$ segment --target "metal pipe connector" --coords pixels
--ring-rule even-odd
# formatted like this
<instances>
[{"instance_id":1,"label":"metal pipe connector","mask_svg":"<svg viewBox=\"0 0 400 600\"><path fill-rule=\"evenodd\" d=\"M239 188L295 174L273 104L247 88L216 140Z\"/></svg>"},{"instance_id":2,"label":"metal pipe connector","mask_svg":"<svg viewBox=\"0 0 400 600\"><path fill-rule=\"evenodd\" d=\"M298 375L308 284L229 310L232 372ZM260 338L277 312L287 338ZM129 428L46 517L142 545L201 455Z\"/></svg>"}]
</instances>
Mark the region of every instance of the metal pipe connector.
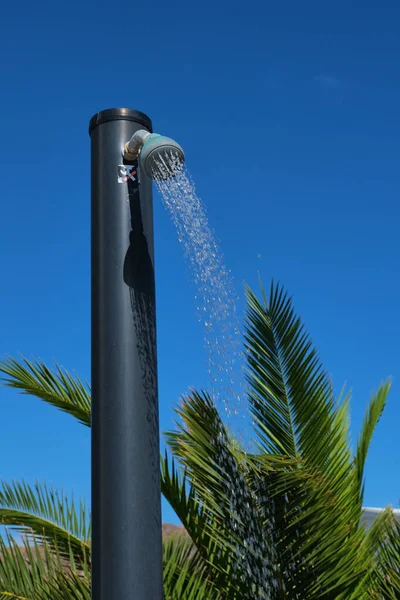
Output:
<instances>
[{"instance_id":1,"label":"metal pipe connector","mask_svg":"<svg viewBox=\"0 0 400 600\"><path fill-rule=\"evenodd\" d=\"M150 134L147 130L139 129L124 146L123 151L124 158L131 161L137 158L142 147L146 139Z\"/></svg>"}]
</instances>

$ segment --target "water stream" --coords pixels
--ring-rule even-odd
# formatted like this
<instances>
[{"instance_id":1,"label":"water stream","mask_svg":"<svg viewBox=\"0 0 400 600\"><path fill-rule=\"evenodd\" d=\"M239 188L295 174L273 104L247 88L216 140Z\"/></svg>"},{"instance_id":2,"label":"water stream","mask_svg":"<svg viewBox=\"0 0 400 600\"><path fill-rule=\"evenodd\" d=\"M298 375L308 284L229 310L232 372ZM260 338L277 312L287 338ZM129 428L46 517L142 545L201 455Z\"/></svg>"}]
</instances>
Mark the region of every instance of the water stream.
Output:
<instances>
[{"instance_id":1,"label":"water stream","mask_svg":"<svg viewBox=\"0 0 400 600\"><path fill-rule=\"evenodd\" d=\"M209 222L205 205L197 194L193 180L187 168L183 167L174 178L163 179L166 167L160 159L157 164L159 172L156 183L164 204L169 212L177 231L195 288L195 299L197 315L204 328L204 342L207 358L210 387L209 391L224 421L237 432L238 425L242 429L248 414L244 391L244 375L242 347L242 328L237 309L237 299L233 280L225 264L223 256Z\"/></svg>"}]
</instances>

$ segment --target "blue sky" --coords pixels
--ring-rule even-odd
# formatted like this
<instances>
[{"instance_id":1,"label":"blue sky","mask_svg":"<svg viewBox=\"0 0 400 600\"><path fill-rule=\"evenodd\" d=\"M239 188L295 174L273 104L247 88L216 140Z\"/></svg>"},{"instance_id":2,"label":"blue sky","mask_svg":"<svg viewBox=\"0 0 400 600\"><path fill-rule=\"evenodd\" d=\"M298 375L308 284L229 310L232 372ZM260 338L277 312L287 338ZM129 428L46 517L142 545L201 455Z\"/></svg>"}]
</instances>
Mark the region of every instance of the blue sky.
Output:
<instances>
[{"instance_id":1,"label":"blue sky","mask_svg":"<svg viewBox=\"0 0 400 600\"><path fill-rule=\"evenodd\" d=\"M24 1L3 7L0 27L1 77L1 124L0 169L2 184L2 217L0 221L1 276L0 354L35 356L49 362L54 359L83 378L90 378L89 200L89 118L99 110L120 105L138 109L151 115L155 130L176 138L184 146L190 167L240 294L244 281L256 287L258 271L267 285L273 276L288 288L339 390L344 382L353 389L352 430L355 439L370 394L387 375L395 380L389 404L373 442L367 468L366 504L397 506L400 494L398 433L400 424L399 391L400 356L399 201L399 105L400 5L394 1L361 3L281 2L214 3L158 2L117 5L103 2L31 3ZM40 402L0 389L2 477L45 480L81 496L90 497L89 432ZM157 277L161 429L171 428L174 404L188 387L206 384L202 331L195 318L195 306L180 247L168 215L155 194L156 265ZM175 520L169 508L165 507L164 520Z\"/></svg>"}]
</instances>

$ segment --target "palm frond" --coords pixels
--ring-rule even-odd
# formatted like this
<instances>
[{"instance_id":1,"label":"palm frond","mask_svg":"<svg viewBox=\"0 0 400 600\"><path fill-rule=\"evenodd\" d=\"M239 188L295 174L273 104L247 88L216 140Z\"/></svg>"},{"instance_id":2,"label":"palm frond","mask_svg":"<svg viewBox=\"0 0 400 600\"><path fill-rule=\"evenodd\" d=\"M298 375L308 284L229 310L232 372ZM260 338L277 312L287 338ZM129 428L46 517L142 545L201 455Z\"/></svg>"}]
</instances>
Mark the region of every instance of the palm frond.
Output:
<instances>
[{"instance_id":1,"label":"palm frond","mask_svg":"<svg viewBox=\"0 0 400 600\"><path fill-rule=\"evenodd\" d=\"M247 290L248 311L247 316L246 339L248 364L249 398L261 444L259 451L276 454L285 454L291 457L301 457L308 469L329 481L330 486L336 497L342 499L342 514L345 507L351 512L345 516L350 520L358 517L354 511L362 509L349 499L355 493L353 467L349 436L349 396L345 396L337 401L334 396L330 380L323 368L317 352L300 319L295 314L292 302L281 286L272 283L269 298L262 304L251 291Z\"/></svg>"},{"instance_id":2,"label":"palm frond","mask_svg":"<svg viewBox=\"0 0 400 600\"><path fill-rule=\"evenodd\" d=\"M387 507L375 519L365 536L363 548L371 559L370 563L371 567L360 582L360 586L350 600L370 600L374 598L381 600L399 600L400 596L400 526L395 517L391 507ZM338 600L348 600L344 596Z\"/></svg>"},{"instance_id":3,"label":"palm frond","mask_svg":"<svg viewBox=\"0 0 400 600\"><path fill-rule=\"evenodd\" d=\"M175 459L167 454L161 460L161 489L164 496L179 518L190 540L192 551L196 555L196 559L202 566L202 572L207 574L215 587L221 591L226 585L229 560L228 556L229 552L223 545L224 537L218 529L218 524L214 520L208 504L196 491L195 487L190 484L190 479L184 471L182 475L182 469L177 468Z\"/></svg>"},{"instance_id":4,"label":"palm frond","mask_svg":"<svg viewBox=\"0 0 400 600\"><path fill-rule=\"evenodd\" d=\"M220 573L219 585L223 585L228 598L233 594L243 598L251 589L253 594L266 593L274 588L277 569L272 538L264 524L268 517L260 512L256 499L247 479L247 467L242 454L236 454L211 398L205 394L193 393L185 398L180 408L176 409L181 421L177 423L177 431L167 433L167 440L174 455L179 461L191 486L202 502L202 509L206 518L204 522L205 531L213 543L207 552L209 561L215 571ZM195 538L196 547L202 547Z\"/></svg>"},{"instance_id":5,"label":"palm frond","mask_svg":"<svg viewBox=\"0 0 400 600\"><path fill-rule=\"evenodd\" d=\"M317 352L300 319L295 314L292 302L281 286L272 283L269 298L262 304L251 291L247 288L247 311L246 341L248 364L249 397L253 414L266 451L291 456L301 455L308 463L325 471L332 463L333 456L339 453L338 460L343 460L348 454L346 422L338 419L337 405L333 396L331 382L323 368Z\"/></svg>"},{"instance_id":6,"label":"palm frond","mask_svg":"<svg viewBox=\"0 0 400 600\"><path fill-rule=\"evenodd\" d=\"M90 525L90 516L83 502L78 507L73 499L68 499L63 493L38 483L32 486L24 482L17 482L11 483L3 482L0 486L0 523L34 538L45 539L60 551L69 555L72 551L74 558L81 564L87 562L90 555L90 549L89 540L91 536Z\"/></svg>"},{"instance_id":7,"label":"palm frond","mask_svg":"<svg viewBox=\"0 0 400 600\"><path fill-rule=\"evenodd\" d=\"M49 369L44 362L38 360L30 361L25 358L19 361L10 358L0 362L0 371L3 375L2 381L4 385L19 390L24 394L35 396L78 419L83 425L90 426L91 405L90 390L78 378L71 375L64 369L56 364L54 373Z\"/></svg>"},{"instance_id":8,"label":"palm frond","mask_svg":"<svg viewBox=\"0 0 400 600\"><path fill-rule=\"evenodd\" d=\"M290 405L289 392L283 371L275 333L272 327L271 318L266 309L249 289L247 289L247 325L245 338L248 355L249 373L248 378L250 385L249 395L253 414L258 427L260 436L268 452L295 457L298 453L293 413ZM277 301L282 304L282 298Z\"/></svg>"},{"instance_id":9,"label":"palm frond","mask_svg":"<svg viewBox=\"0 0 400 600\"><path fill-rule=\"evenodd\" d=\"M396 520L392 513L391 523L388 523L386 528L387 534L385 539L379 546L377 552L377 564L375 572L375 588L377 588L377 593L381 595L382 600L399 600L400 596L400 525Z\"/></svg>"},{"instance_id":10,"label":"palm frond","mask_svg":"<svg viewBox=\"0 0 400 600\"><path fill-rule=\"evenodd\" d=\"M208 546L208 541L204 540L207 535L206 529L207 517L205 512L203 503L195 491L190 485L186 477L177 466L173 456L169 457L166 451L165 458L161 457L161 491L165 498L173 509L193 542L199 545L199 540L204 539L201 545Z\"/></svg>"},{"instance_id":11,"label":"palm frond","mask_svg":"<svg viewBox=\"0 0 400 600\"><path fill-rule=\"evenodd\" d=\"M51 551L49 546L45 542L39 543L35 540L24 540L23 545L19 545L11 535L7 533L6 540L0 537L0 600L45 600L49 598L48 594L60 573L65 572L65 565L60 557L55 553Z\"/></svg>"},{"instance_id":12,"label":"palm frond","mask_svg":"<svg viewBox=\"0 0 400 600\"><path fill-rule=\"evenodd\" d=\"M367 456L374 431L379 420L384 410L389 392L391 387L391 382L387 381L380 386L376 394L373 395L369 404L363 423L360 435L358 440L355 457L355 465L357 478L356 483L360 496L360 503L362 503L364 492L364 469Z\"/></svg>"},{"instance_id":13,"label":"palm frond","mask_svg":"<svg viewBox=\"0 0 400 600\"><path fill-rule=\"evenodd\" d=\"M292 571L286 569L284 576L287 582L291 580L309 597L350 597L358 578L362 578L370 565L363 543L363 532L358 527L361 511L359 479L355 481L355 469L349 441L349 395L335 400L331 383L300 319L295 314L291 300L280 286L272 283L268 300L264 293L262 304L251 291L247 290L247 315L246 342L248 366L249 398L260 442L258 446L261 456L284 454L299 461L296 468L278 469L263 477L264 495L268 504L274 503L276 545L279 556L286 556L286 562L293 565ZM373 405L360 449L358 461L361 473L367 449L382 396ZM315 582L310 586L312 575Z\"/></svg>"},{"instance_id":14,"label":"palm frond","mask_svg":"<svg viewBox=\"0 0 400 600\"><path fill-rule=\"evenodd\" d=\"M89 577L84 577L75 573L59 572L57 576L53 582L43 590L43 600L91 600L91 583Z\"/></svg>"},{"instance_id":15,"label":"palm frond","mask_svg":"<svg viewBox=\"0 0 400 600\"><path fill-rule=\"evenodd\" d=\"M220 592L213 583L208 565L201 558L192 542L181 535L174 535L167 541L163 543L163 570L164 592L165 600L219 600L220 596Z\"/></svg>"}]
</instances>

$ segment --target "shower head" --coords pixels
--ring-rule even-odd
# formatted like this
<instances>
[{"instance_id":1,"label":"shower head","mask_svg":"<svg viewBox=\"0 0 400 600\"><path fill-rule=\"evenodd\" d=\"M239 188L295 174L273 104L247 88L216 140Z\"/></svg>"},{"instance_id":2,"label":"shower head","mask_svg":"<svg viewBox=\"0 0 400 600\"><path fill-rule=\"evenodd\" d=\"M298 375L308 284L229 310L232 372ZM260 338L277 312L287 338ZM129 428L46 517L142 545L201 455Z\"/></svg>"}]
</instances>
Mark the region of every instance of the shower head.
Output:
<instances>
[{"instance_id":1,"label":"shower head","mask_svg":"<svg viewBox=\"0 0 400 600\"><path fill-rule=\"evenodd\" d=\"M181 169L185 159L183 150L177 142L170 138L157 134L152 134L146 138L140 153L140 162L147 175L155 179L168 179L175 176Z\"/></svg>"},{"instance_id":2,"label":"shower head","mask_svg":"<svg viewBox=\"0 0 400 600\"><path fill-rule=\"evenodd\" d=\"M183 150L179 144L173 139L157 134L151 134L147 131L143 130L139 130L134 134L129 142L124 146L124 157L131 160L139 158L140 163L146 174L150 177L157 180L165 180L175 176L182 168L185 158Z\"/></svg>"}]
</instances>

